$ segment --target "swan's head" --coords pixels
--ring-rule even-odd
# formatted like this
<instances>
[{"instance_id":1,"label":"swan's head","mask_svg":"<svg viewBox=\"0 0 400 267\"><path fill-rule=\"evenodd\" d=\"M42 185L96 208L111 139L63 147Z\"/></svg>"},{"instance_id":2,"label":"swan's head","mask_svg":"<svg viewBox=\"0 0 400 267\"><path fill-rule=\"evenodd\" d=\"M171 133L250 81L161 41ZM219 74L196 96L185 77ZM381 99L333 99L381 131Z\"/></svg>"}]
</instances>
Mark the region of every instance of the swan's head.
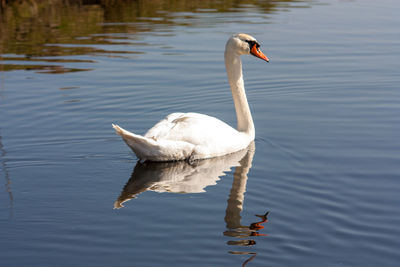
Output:
<instances>
[{"instance_id":1,"label":"swan's head","mask_svg":"<svg viewBox=\"0 0 400 267\"><path fill-rule=\"evenodd\" d=\"M260 49L260 45L255 38L247 34L241 33L242 34L237 34L232 36L228 41L226 45L226 51L231 51L236 53L240 55L250 55L250 54L254 56L269 62L269 60L267 56L263 54Z\"/></svg>"}]
</instances>

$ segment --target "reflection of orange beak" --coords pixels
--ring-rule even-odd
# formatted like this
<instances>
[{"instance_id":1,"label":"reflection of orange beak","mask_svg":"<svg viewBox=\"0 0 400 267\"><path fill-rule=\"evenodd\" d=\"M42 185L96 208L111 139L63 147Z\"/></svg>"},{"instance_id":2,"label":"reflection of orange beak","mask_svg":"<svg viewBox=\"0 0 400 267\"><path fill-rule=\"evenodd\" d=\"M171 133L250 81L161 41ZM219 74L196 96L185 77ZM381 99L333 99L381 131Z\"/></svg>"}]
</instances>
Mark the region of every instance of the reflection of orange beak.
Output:
<instances>
[{"instance_id":1,"label":"reflection of orange beak","mask_svg":"<svg viewBox=\"0 0 400 267\"><path fill-rule=\"evenodd\" d=\"M249 235L252 236L269 236L266 234L261 234L257 232L253 232Z\"/></svg>"},{"instance_id":2,"label":"reflection of orange beak","mask_svg":"<svg viewBox=\"0 0 400 267\"><path fill-rule=\"evenodd\" d=\"M249 228L249 229L253 230L257 230L264 229L264 228L265 227L260 224L265 222L260 222L258 223L252 223Z\"/></svg>"},{"instance_id":3,"label":"reflection of orange beak","mask_svg":"<svg viewBox=\"0 0 400 267\"><path fill-rule=\"evenodd\" d=\"M262 53L260 49L255 46L257 45L253 45L252 49L251 49L250 53L255 56L268 62L269 62L269 60L267 56Z\"/></svg>"}]
</instances>

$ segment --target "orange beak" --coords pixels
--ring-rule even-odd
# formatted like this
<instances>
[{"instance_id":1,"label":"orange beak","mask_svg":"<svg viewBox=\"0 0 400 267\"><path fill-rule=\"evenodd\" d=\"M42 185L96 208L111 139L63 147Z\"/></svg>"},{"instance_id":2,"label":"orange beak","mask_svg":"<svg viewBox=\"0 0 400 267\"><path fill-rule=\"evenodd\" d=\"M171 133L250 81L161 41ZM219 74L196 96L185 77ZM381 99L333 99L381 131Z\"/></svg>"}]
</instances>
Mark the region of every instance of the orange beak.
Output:
<instances>
[{"instance_id":1,"label":"orange beak","mask_svg":"<svg viewBox=\"0 0 400 267\"><path fill-rule=\"evenodd\" d=\"M262 51L257 47L255 46L257 45L253 45L252 49L251 49L250 53L255 56L268 62L269 62L269 60L267 56L262 53L264 52L260 52Z\"/></svg>"}]
</instances>

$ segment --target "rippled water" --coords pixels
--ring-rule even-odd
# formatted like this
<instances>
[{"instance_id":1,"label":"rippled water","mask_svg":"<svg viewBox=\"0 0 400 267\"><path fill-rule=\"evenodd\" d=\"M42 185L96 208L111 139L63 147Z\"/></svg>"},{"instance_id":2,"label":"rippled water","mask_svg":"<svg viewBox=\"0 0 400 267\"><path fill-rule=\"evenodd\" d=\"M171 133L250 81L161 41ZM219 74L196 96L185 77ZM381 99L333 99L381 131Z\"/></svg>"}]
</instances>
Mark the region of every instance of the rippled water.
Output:
<instances>
[{"instance_id":1,"label":"rippled water","mask_svg":"<svg viewBox=\"0 0 400 267\"><path fill-rule=\"evenodd\" d=\"M169 1L125 2L89 1L85 4L42 6L25 4L3 7L0 35L0 266L314 266L397 266L400 261L400 161L399 48L400 4L396 1L361 1L243 1L238 3L205 1ZM224 157L199 162L192 166L185 163L141 164L111 128L113 122L137 133L143 133L166 114L178 111L190 111L210 114L235 126L235 114L223 64L223 48L230 34L244 31L255 36L270 59L269 65L252 57L243 58L245 84L256 127L256 141L249 150Z\"/></svg>"}]
</instances>

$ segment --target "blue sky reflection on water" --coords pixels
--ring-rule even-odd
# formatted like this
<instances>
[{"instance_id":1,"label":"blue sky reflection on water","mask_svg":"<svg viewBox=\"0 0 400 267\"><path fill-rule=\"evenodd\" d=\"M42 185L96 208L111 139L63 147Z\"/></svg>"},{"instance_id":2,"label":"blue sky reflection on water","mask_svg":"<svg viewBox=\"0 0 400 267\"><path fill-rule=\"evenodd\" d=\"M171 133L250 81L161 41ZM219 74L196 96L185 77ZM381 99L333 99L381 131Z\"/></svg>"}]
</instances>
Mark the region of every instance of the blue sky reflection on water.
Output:
<instances>
[{"instance_id":1,"label":"blue sky reflection on water","mask_svg":"<svg viewBox=\"0 0 400 267\"><path fill-rule=\"evenodd\" d=\"M1 266L108 266L117 264L121 266L317 266L397 266L400 231L399 137L400 125L398 61L400 6L396 1L274 1L244 2L238 5L227 2L186 5L182 2L149 2L140 9L134 4L117 3L113 6L93 5L54 7L54 14L40 5L25 14L22 6L13 8L25 16L4 15L1 25L0 50L0 228ZM138 163L131 151L113 131L111 122L141 134L165 115L179 111L191 111L209 114L235 126L235 114L223 64L223 48L228 37L235 32L246 32L256 37L270 60L269 65L250 57L243 58L245 85L256 128L255 148L225 158L205 161L193 167L182 163L159 165ZM268 218L261 218L268 211Z\"/></svg>"}]
</instances>

